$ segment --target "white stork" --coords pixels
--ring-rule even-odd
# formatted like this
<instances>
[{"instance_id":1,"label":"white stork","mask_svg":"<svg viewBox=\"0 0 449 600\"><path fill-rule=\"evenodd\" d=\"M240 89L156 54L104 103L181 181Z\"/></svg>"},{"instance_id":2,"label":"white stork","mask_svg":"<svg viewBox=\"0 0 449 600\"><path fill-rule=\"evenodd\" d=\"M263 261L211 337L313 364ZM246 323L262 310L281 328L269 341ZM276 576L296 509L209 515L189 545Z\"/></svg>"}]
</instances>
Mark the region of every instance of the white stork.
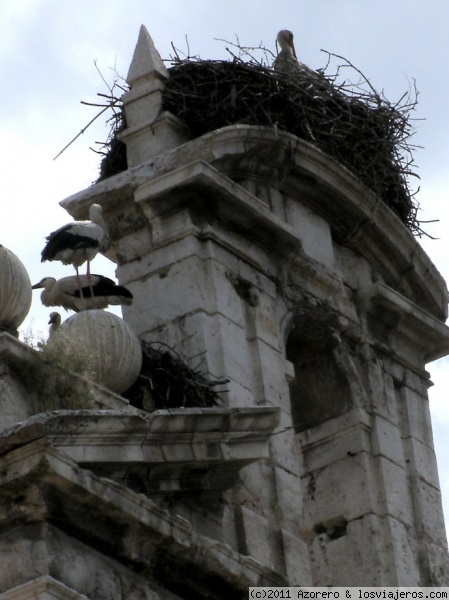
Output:
<instances>
[{"instance_id":1,"label":"white stork","mask_svg":"<svg viewBox=\"0 0 449 600\"><path fill-rule=\"evenodd\" d=\"M90 221L75 221L65 225L53 232L45 239L48 241L41 254L41 262L50 261L61 261L64 265L71 264L75 267L80 289L81 287L78 268L87 260L87 272L88 282L90 285L90 263L98 252L105 252L109 245L109 240L106 224L102 216L102 207L98 204L92 204L89 210Z\"/></svg>"},{"instance_id":2,"label":"white stork","mask_svg":"<svg viewBox=\"0 0 449 600\"><path fill-rule=\"evenodd\" d=\"M318 80L323 81L324 79L323 75L318 71L313 70L305 64L298 60L293 40L294 36L290 30L282 30L278 32L276 41L280 48L281 49L273 63L273 69L279 73L286 75L289 75L301 72L305 72Z\"/></svg>"},{"instance_id":3,"label":"white stork","mask_svg":"<svg viewBox=\"0 0 449 600\"><path fill-rule=\"evenodd\" d=\"M293 33L289 30L280 30L277 35L276 41L280 48L277 58L273 61L273 67L275 71L285 74L296 73L300 68L300 64L297 58L296 52L293 40Z\"/></svg>"},{"instance_id":4,"label":"white stork","mask_svg":"<svg viewBox=\"0 0 449 600\"><path fill-rule=\"evenodd\" d=\"M50 318L48 322L49 326L50 324L49 331L49 338L53 337L52 336L56 331L59 327L61 323L61 317L60 313L56 312L51 312L49 316Z\"/></svg>"},{"instance_id":5,"label":"white stork","mask_svg":"<svg viewBox=\"0 0 449 600\"><path fill-rule=\"evenodd\" d=\"M89 279L87 275L65 277L58 280L52 277L46 277L32 287L32 289L42 289L41 299L43 306L60 306L68 310L79 312L85 310L106 308L110 305L131 305L133 300L132 293L126 288L117 284L110 279L101 275L90 274Z\"/></svg>"}]
</instances>

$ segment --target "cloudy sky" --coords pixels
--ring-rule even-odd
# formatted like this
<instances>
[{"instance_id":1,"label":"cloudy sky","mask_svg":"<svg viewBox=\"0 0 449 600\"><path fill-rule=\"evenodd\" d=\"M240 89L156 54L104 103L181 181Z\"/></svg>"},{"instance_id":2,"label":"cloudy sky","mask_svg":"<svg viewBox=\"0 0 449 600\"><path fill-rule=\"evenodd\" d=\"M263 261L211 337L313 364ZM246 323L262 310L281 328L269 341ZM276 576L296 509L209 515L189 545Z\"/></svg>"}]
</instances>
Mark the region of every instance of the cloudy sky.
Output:
<instances>
[{"instance_id":1,"label":"cloudy sky","mask_svg":"<svg viewBox=\"0 0 449 600\"><path fill-rule=\"evenodd\" d=\"M421 243L444 277L449 281L449 79L447 75L449 6L447 0L261 0L165 0L161 2L138 0L19 0L0 0L0 78L3 88L0 103L0 156L2 175L2 217L0 221L0 243L15 252L26 266L34 283L46 275L60 277L71 273L70 268L54 263L39 263L45 235L71 219L58 203L64 198L90 185L98 175L99 157L89 149L106 139L107 129L102 118L54 162L53 157L96 115L96 109L82 105L80 101L97 102L97 93L109 92L95 65L110 84L116 74L126 75L141 24L146 25L164 59L172 54L171 42L182 51L187 51L187 39L191 54L210 59L228 58L222 39L234 41L237 35L243 45L254 46L260 43L274 51L275 35L279 29L288 28L294 32L297 52L301 60L313 68L323 67L327 59L322 49L344 56L357 66L390 101L396 101L416 83L419 95L414 143L423 148L415 152L421 188L417 198L421 207L419 219L439 221L424 228L438 240L422 239ZM445 392L449 387L449 360L443 359L427 366L435 384L430 393L435 438L446 516L449 521L449 408ZM40 306L39 295L36 291L32 307L23 328L46 332L49 311ZM94 270L113 277L115 268L104 259L96 259Z\"/></svg>"}]
</instances>

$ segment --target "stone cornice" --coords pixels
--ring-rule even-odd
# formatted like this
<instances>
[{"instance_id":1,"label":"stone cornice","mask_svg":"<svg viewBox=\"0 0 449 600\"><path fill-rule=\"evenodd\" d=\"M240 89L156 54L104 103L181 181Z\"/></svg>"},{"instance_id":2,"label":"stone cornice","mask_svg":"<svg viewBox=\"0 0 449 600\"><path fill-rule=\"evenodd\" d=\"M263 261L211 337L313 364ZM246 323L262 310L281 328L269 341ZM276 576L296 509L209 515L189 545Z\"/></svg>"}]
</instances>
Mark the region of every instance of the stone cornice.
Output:
<instances>
[{"instance_id":1,"label":"stone cornice","mask_svg":"<svg viewBox=\"0 0 449 600\"><path fill-rule=\"evenodd\" d=\"M147 163L100 183L60 202L75 218L84 218L89 203L96 201L105 205L118 203L122 189L122 199L141 186L151 188L152 181L163 176L170 180L169 174L184 169L192 162L192 157L212 167L230 180L244 176L264 180L318 213L329 223L336 241L359 252L378 270L388 285L440 320L447 318L447 290L444 280L417 241L395 214L347 169L312 145L290 134L277 132L273 129L242 125L234 125L212 132L159 155ZM264 210L260 205L257 223L264 218ZM236 202L241 198L237 194Z\"/></svg>"},{"instance_id":2,"label":"stone cornice","mask_svg":"<svg viewBox=\"0 0 449 600\"><path fill-rule=\"evenodd\" d=\"M187 569L195 582L212 577L234 593L246 593L249 586L266 585L287 585L283 578L253 559L239 554L226 545L196 533L188 521L160 508L150 499L110 480L96 476L92 471L80 468L61 448L54 448L47 439L42 438L9 452L0 458L0 494L3 505L11 507L20 518L23 522L47 520L60 529L81 539L87 537L91 546L109 554L116 560L121 561L139 571L144 570L152 574L159 585L170 587L177 584L189 587L189 581L176 581L176 573L170 573L170 580L158 580L158 563L161 559L166 566L172 561L177 561L180 572ZM121 524L112 539L110 528L112 522ZM7 510L2 512L1 521L10 520L11 516ZM16 498L20 498L21 506L10 502L11 493Z\"/></svg>"},{"instance_id":3,"label":"stone cornice","mask_svg":"<svg viewBox=\"0 0 449 600\"><path fill-rule=\"evenodd\" d=\"M427 363L438 359L449 354L449 327L394 290L380 282L359 291L358 300L361 311L367 316L368 328L376 338L385 343L403 360L407 355L407 349L413 348L415 357L416 349L420 350L423 362ZM411 360L410 366L416 367L415 360Z\"/></svg>"},{"instance_id":4,"label":"stone cornice","mask_svg":"<svg viewBox=\"0 0 449 600\"><path fill-rule=\"evenodd\" d=\"M273 407L227 408L159 410L151 413L122 411L98 411L93 410L61 411L38 414L11 428L0 433L0 455L20 446L44 439L62 450L78 464L108 477L146 480L149 493L173 493L182 491L191 493L195 490L221 492L233 484L239 469L254 461L268 457L268 440L278 422L279 409Z\"/></svg>"}]
</instances>

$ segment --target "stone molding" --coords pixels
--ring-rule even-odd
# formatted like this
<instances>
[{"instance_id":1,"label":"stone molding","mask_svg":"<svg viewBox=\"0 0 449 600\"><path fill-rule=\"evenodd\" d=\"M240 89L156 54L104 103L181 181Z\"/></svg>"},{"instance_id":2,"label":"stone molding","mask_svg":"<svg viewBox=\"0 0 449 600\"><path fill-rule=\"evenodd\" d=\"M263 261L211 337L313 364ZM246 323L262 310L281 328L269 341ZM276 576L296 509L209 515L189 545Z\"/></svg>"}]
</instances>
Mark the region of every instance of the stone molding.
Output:
<instances>
[{"instance_id":1,"label":"stone molding","mask_svg":"<svg viewBox=\"0 0 449 600\"><path fill-rule=\"evenodd\" d=\"M403 362L407 355L407 349L412 348L421 350L423 362L428 363L447 355L449 351L449 327L399 293L387 286L383 282L379 282L359 291L358 298L363 313L372 318L372 324L368 323L368 329L385 344L389 345L389 351L393 350ZM410 358L410 366L416 367L416 359Z\"/></svg>"},{"instance_id":2,"label":"stone molding","mask_svg":"<svg viewBox=\"0 0 449 600\"><path fill-rule=\"evenodd\" d=\"M202 490L220 492L232 486L239 470L248 464L268 457L268 440L279 420L279 409L275 407L253 407L226 409L217 408L203 409L188 408L135 414L124 411L60 411L38 414L15 426L0 433L0 454L4 454L17 447L45 440L55 447L61 450L81 467L90 469L98 474L120 480L126 486L128 481L138 480L140 488L149 494L161 492L165 495L177 492L191 493Z\"/></svg>"},{"instance_id":3,"label":"stone molding","mask_svg":"<svg viewBox=\"0 0 449 600\"><path fill-rule=\"evenodd\" d=\"M153 179L166 175L165 182L169 182L169 174L173 172L186 176L193 157L213 168L231 182L236 168L242 173L266 180L319 214L328 221L337 240L361 253L377 269L382 273L387 283L438 319L445 320L447 316L446 289L445 282L426 254L398 217L372 192L344 167L312 145L288 133L278 133L269 128L241 125L231 125L163 152L159 151L157 157L142 158L141 165L95 185L60 202L74 218L85 218L88 205L94 201L116 210L124 210L118 201L121 189L126 202L134 201L130 196L131 191L147 185L149 190ZM234 201L242 203L242 187L232 181L237 195ZM212 192L217 189L209 176ZM297 246L301 246L300 238L297 234Z\"/></svg>"},{"instance_id":4,"label":"stone molding","mask_svg":"<svg viewBox=\"0 0 449 600\"><path fill-rule=\"evenodd\" d=\"M9 452L0 458L0 494L3 508L0 522L35 523L45 520L77 539L89 539L89 546L132 568L138 572L149 570L157 579L157 561L162 560L164 565L176 560L180 572L187 570L202 574L201 579L212 578L215 582L240 593L246 592L249 586L268 585L286 585L284 578L252 558L235 552L227 545L196 533L188 521L159 507L149 498L111 480L99 477L89 470L80 467L62 450L53 446L48 440L41 438ZM156 581L160 586L170 586L176 583L177 572L171 572L169 581ZM43 562L49 569L55 557L49 547L49 562ZM116 523L114 536L111 531L111 523ZM0 573L0 591L4 584ZM22 576L26 582L26 572Z\"/></svg>"},{"instance_id":5,"label":"stone molding","mask_svg":"<svg viewBox=\"0 0 449 600\"><path fill-rule=\"evenodd\" d=\"M36 600L40 599L49 600L89 600L85 595L77 592L50 576L42 576L15 587L1 594L2 600Z\"/></svg>"}]
</instances>

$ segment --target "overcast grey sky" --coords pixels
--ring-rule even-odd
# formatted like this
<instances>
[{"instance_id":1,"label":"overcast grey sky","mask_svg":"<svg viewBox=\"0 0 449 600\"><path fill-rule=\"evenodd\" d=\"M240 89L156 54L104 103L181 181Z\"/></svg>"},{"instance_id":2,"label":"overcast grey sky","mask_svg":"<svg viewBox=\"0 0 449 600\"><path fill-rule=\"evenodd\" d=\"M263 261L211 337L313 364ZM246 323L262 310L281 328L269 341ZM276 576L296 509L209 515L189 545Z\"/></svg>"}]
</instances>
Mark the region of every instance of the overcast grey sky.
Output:
<instances>
[{"instance_id":1,"label":"overcast grey sky","mask_svg":"<svg viewBox=\"0 0 449 600\"><path fill-rule=\"evenodd\" d=\"M81 105L80 101L97 101L96 92L106 93L107 89L94 65L94 59L107 80L113 82L115 68L120 75L126 76L141 24L145 24L163 58L170 58L171 42L184 51L187 37L191 54L207 59L227 59L225 44L217 39L235 40L236 34L244 45L263 45L273 50L277 30L285 28L293 30L298 57L314 69L324 66L327 58L322 49L344 56L357 66L390 101L396 101L416 82L419 94L415 137L412 142L424 148L415 152L421 188L417 198L421 207L419 219L439 219L438 223L426 226L426 230L439 240L422 239L422 244L444 277L449 281L449 152L449 110L448 43L449 4L447 0L244 0L165 0L161 2L138 0L19 0L0 0L0 80L2 84L0 120L0 157L2 173L2 217L0 221L0 242L18 255L27 268L33 283L47 275L58 277L71 274L70 268L54 263L40 264L40 254L47 234L71 219L58 203L64 198L90 185L98 175L99 157L88 148L108 135L102 118L56 161L51 160L95 115L95 109ZM449 358L427 366L435 385L430 391L434 430L446 515L449 520L449 466L446 459L449 448L449 409L445 391L449 388ZM35 292L32 308L23 327L46 331L49 310L40 307L39 294ZM114 277L114 266L104 259L95 259L95 271Z\"/></svg>"}]
</instances>

